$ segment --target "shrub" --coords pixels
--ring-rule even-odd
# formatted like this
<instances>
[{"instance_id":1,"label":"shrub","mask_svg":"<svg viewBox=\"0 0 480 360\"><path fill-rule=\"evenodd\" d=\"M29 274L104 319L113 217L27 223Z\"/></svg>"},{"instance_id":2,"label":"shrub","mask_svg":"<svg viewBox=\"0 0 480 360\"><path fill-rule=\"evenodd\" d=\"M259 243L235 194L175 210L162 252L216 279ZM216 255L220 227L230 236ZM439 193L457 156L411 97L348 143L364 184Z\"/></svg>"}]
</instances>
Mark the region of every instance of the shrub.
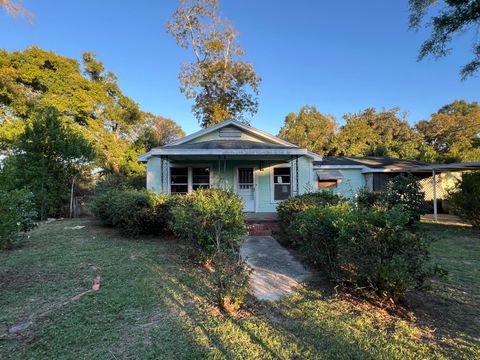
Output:
<instances>
[{"instance_id":1,"label":"shrub","mask_svg":"<svg viewBox=\"0 0 480 360\"><path fill-rule=\"evenodd\" d=\"M219 250L230 250L234 252L238 252L241 237L246 234L246 229L243 214L243 201L236 195L229 192L217 189L206 189L204 190L198 190L177 199L175 205L171 209L171 228L176 235L182 238L192 241L199 251L200 256L205 259L211 257Z\"/></svg>"},{"instance_id":2,"label":"shrub","mask_svg":"<svg viewBox=\"0 0 480 360\"><path fill-rule=\"evenodd\" d=\"M467 173L462 175L462 179L458 182L453 190L449 192L447 199L453 213L466 220L471 222L472 225L476 227L480 227L480 172L476 172L474 173Z\"/></svg>"},{"instance_id":3,"label":"shrub","mask_svg":"<svg viewBox=\"0 0 480 360\"><path fill-rule=\"evenodd\" d=\"M356 202L357 206L363 208L380 207L381 202L382 192L376 191L370 191L366 186L359 191L356 198Z\"/></svg>"},{"instance_id":4,"label":"shrub","mask_svg":"<svg viewBox=\"0 0 480 360\"><path fill-rule=\"evenodd\" d=\"M151 192L144 190L125 189L123 190L113 190L105 191L95 196L90 204L93 212L104 224L111 226L117 227L129 235L150 234L159 234L168 232L169 214L170 201L168 197L164 195L157 195Z\"/></svg>"},{"instance_id":5,"label":"shrub","mask_svg":"<svg viewBox=\"0 0 480 360\"><path fill-rule=\"evenodd\" d=\"M381 196L381 205L387 209L391 209L394 207L399 206L404 213L409 217L409 224L419 220L421 215L427 211L427 205L424 199L426 194L421 190L421 186L417 178L410 174L408 175L400 175L393 178L389 181Z\"/></svg>"},{"instance_id":6,"label":"shrub","mask_svg":"<svg viewBox=\"0 0 480 360\"><path fill-rule=\"evenodd\" d=\"M429 240L414 232L412 228L406 226L410 218L399 206L389 210L378 208L353 208L348 203L331 206L307 208L296 215L293 225L300 240L300 248L310 262L326 271L333 280L351 288L398 300L409 287L421 285L425 277L429 275L427 245Z\"/></svg>"},{"instance_id":7,"label":"shrub","mask_svg":"<svg viewBox=\"0 0 480 360\"><path fill-rule=\"evenodd\" d=\"M242 236L246 234L246 229L243 216L243 202L238 196L232 193L216 189L196 190L195 192L176 199L175 203L171 208L171 228L178 236L190 240L198 250L200 259L210 263L213 268L213 275L216 286L216 302L221 308L231 311L237 310L243 302L247 290L248 272L243 261L239 258L239 247Z\"/></svg>"},{"instance_id":8,"label":"shrub","mask_svg":"<svg viewBox=\"0 0 480 360\"><path fill-rule=\"evenodd\" d=\"M324 207L310 207L296 214L291 226L292 232L295 232L295 238L300 239L301 249L307 260L316 265L326 268L328 272L333 272L337 264L338 254L338 242L340 225L339 222L344 221L350 209L347 203L337 205Z\"/></svg>"},{"instance_id":9,"label":"shrub","mask_svg":"<svg viewBox=\"0 0 480 360\"><path fill-rule=\"evenodd\" d=\"M322 207L339 204L345 201L342 196L329 191L320 191L318 192L308 193L293 197L291 197L281 202L277 207L277 211L280 223L282 238L287 244L291 245L298 246L295 226L292 226L296 214L311 207Z\"/></svg>"},{"instance_id":10,"label":"shrub","mask_svg":"<svg viewBox=\"0 0 480 360\"><path fill-rule=\"evenodd\" d=\"M25 190L14 190L12 191L0 191L0 249L8 248L14 245L19 241L21 232L25 232L32 229L34 226L34 220L37 215L35 208L35 204L33 200L33 194Z\"/></svg>"}]
</instances>

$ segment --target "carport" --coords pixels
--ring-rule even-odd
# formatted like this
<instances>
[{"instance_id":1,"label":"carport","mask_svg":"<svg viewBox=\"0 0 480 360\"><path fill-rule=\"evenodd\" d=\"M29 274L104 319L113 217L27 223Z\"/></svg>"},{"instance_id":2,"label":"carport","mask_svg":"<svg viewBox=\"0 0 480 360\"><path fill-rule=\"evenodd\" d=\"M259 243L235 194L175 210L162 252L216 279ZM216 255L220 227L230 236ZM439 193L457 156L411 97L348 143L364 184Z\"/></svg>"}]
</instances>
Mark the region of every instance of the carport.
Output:
<instances>
[{"instance_id":1,"label":"carport","mask_svg":"<svg viewBox=\"0 0 480 360\"><path fill-rule=\"evenodd\" d=\"M437 199L437 181L436 176L441 173L452 172L467 172L471 171L480 170L480 162L462 162L458 163L436 164L401 169L392 171L393 172L403 173L422 174L428 173L432 175L433 189L433 200L434 220L438 222Z\"/></svg>"}]
</instances>

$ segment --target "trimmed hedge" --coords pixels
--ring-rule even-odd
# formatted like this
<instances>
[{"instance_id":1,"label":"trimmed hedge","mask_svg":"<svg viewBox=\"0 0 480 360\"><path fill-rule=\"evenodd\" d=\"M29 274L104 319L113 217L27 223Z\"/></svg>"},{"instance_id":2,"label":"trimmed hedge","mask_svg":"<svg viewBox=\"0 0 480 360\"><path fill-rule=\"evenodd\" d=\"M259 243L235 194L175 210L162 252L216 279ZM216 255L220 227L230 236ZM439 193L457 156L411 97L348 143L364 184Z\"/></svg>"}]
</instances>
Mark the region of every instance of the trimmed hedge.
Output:
<instances>
[{"instance_id":1,"label":"trimmed hedge","mask_svg":"<svg viewBox=\"0 0 480 360\"><path fill-rule=\"evenodd\" d=\"M151 234L161 234L169 232L169 210L172 203L172 199L164 195L157 195L151 192L144 190L125 189L123 190L113 190L105 191L95 196L90 205L93 212L105 225L117 227L123 232L130 235Z\"/></svg>"},{"instance_id":2,"label":"trimmed hedge","mask_svg":"<svg viewBox=\"0 0 480 360\"><path fill-rule=\"evenodd\" d=\"M34 220L38 215L35 209L34 196L31 192L24 190L14 190L12 191L0 191L0 249L10 248L19 242L21 238L20 234L30 230L35 226Z\"/></svg>"}]
</instances>

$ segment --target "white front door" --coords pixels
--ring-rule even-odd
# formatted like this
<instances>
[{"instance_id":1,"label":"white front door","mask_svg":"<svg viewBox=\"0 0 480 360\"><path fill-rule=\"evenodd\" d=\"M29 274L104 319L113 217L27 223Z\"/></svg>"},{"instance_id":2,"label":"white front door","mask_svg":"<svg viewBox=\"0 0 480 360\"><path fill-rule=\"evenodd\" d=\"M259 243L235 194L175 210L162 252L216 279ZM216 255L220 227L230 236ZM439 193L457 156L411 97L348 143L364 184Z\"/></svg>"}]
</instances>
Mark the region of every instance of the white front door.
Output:
<instances>
[{"instance_id":1,"label":"white front door","mask_svg":"<svg viewBox=\"0 0 480 360\"><path fill-rule=\"evenodd\" d=\"M243 199L244 203L244 212L255 212L255 195L254 172L254 167L238 167L237 170L237 184L236 188L237 190L237 194Z\"/></svg>"}]
</instances>

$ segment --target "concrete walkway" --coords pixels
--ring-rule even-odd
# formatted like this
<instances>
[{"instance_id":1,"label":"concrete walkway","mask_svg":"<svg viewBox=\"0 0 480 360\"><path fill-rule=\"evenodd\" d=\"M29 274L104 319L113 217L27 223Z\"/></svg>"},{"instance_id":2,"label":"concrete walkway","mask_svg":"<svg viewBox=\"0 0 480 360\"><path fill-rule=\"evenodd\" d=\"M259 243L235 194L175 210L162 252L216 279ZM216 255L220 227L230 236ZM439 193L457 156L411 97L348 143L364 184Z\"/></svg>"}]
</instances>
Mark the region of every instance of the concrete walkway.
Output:
<instances>
[{"instance_id":1,"label":"concrete walkway","mask_svg":"<svg viewBox=\"0 0 480 360\"><path fill-rule=\"evenodd\" d=\"M258 300L277 300L286 295L290 294L296 286L297 286L311 275L304 267L304 266L291 255L288 250L281 245L271 236L248 236L242 246L240 252L241 256L253 270L250 280L250 286L253 293Z\"/></svg>"}]
</instances>

